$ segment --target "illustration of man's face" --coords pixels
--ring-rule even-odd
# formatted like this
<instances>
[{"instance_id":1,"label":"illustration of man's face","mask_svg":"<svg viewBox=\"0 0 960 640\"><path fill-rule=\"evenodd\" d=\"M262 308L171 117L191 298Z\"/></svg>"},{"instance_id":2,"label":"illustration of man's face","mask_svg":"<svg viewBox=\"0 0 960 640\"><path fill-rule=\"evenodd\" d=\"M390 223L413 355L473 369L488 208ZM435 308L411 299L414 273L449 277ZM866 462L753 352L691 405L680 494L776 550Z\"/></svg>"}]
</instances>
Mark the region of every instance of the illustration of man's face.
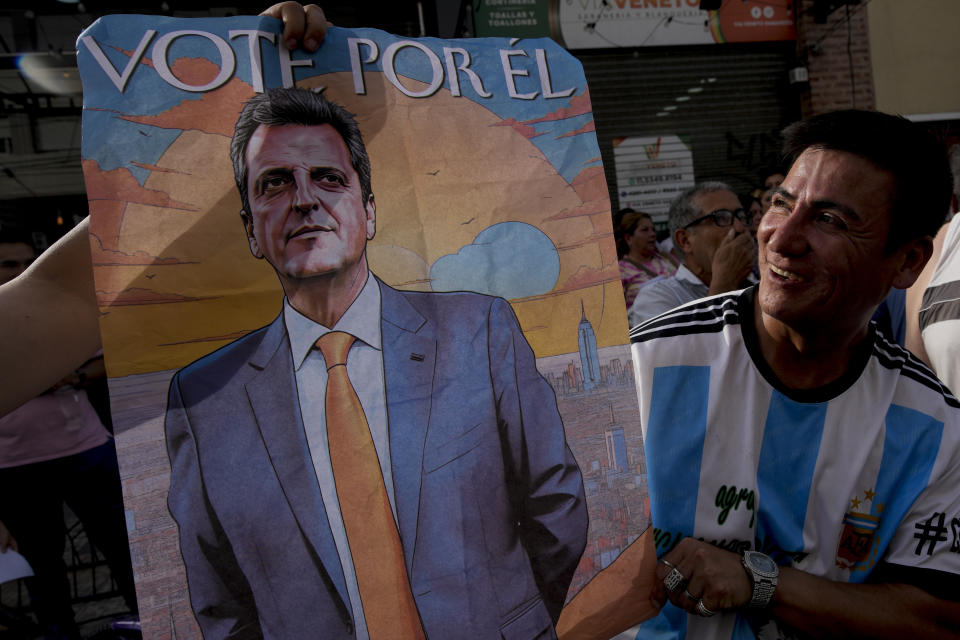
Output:
<instances>
[{"instance_id":1,"label":"illustration of man's face","mask_svg":"<svg viewBox=\"0 0 960 640\"><path fill-rule=\"evenodd\" d=\"M266 259L276 271L282 282L328 275L350 276L366 269L365 245L375 235L375 205L372 195L364 202L358 177L351 163L348 150L341 136L331 125L310 125L259 126L250 138L245 157L248 170L247 185L250 211L243 215L251 251L255 257Z\"/></svg>"}]
</instances>

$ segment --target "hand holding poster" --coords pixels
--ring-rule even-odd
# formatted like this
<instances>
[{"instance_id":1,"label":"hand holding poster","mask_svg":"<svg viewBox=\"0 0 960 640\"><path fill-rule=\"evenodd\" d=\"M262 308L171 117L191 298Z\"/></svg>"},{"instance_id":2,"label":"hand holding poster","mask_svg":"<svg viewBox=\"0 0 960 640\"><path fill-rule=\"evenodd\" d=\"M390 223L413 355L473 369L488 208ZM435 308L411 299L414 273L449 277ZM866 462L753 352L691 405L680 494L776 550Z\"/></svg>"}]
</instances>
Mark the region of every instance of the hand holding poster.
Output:
<instances>
[{"instance_id":1,"label":"hand holding poster","mask_svg":"<svg viewBox=\"0 0 960 640\"><path fill-rule=\"evenodd\" d=\"M80 37L78 58L85 86L83 163L92 213L91 242L117 430L145 633L155 637L216 637L307 637L321 627L327 636L416 637L532 637L556 625L562 604L649 527L645 467L607 195L585 83L578 63L552 42L404 40L375 30L331 30L319 51L307 56L277 43L277 21L251 18L192 20L117 15L99 21ZM364 424L359 440L340 423Z\"/></svg>"}]
</instances>

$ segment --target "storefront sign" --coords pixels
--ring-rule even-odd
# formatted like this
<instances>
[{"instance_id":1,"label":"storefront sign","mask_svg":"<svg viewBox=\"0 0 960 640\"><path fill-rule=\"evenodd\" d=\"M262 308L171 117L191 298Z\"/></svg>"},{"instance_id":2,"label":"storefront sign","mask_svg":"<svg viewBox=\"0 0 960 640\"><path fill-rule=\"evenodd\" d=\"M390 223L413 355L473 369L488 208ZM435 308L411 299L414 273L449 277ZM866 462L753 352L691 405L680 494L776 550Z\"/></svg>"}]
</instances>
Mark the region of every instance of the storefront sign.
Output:
<instances>
[{"instance_id":1,"label":"storefront sign","mask_svg":"<svg viewBox=\"0 0 960 640\"><path fill-rule=\"evenodd\" d=\"M478 37L509 37L532 38L550 36L550 0L476 0L474 7L474 22L475 32Z\"/></svg>"},{"instance_id":2,"label":"storefront sign","mask_svg":"<svg viewBox=\"0 0 960 640\"><path fill-rule=\"evenodd\" d=\"M650 214L658 227L664 226L671 201L682 191L695 185L692 153L688 145L676 135L620 138L614 141L614 156L620 208L628 207Z\"/></svg>"},{"instance_id":3,"label":"storefront sign","mask_svg":"<svg viewBox=\"0 0 960 640\"><path fill-rule=\"evenodd\" d=\"M781 5L759 0L742 0L724 3L719 11L703 11L699 9L700 0L559 0L559 27L562 44L570 49L654 46L785 40L796 39L793 3L785 3Z\"/></svg>"}]
</instances>

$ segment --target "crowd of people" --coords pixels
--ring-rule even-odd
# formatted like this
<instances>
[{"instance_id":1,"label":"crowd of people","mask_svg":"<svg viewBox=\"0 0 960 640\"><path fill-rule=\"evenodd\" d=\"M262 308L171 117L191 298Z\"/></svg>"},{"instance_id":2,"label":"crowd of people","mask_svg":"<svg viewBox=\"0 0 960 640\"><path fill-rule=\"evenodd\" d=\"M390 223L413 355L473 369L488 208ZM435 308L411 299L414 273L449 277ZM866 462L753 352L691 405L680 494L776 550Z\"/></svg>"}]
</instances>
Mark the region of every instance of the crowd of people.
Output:
<instances>
[{"instance_id":1,"label":"crowd of people","mask_svg":"<svg viewBox=\"0 0 960 640\"><path fill-rule=\"evenodd\" d=\"M757 637L900 637L919 630L937 637L955 637L958 631L957 585L960 562L942 524L960 511L960 428L957 398L918 359L878 330L870 318L892 290L913 286L931 256L932 239L950 210L953 181L941 142L906 119L874 112L842 111L811 117L784 130L784 154L791 167L774 192L757 230L759 285L689 302L633 327L631 334L647 457L653 523L661 532L657 547L661 597L670 604L640 629L640 639L663 633L696 638Z\"/></svg>"},{"instance_id":2,"label":"crowd of people","mask_svg":"<svg viewBox=\"0 0 960 640\"><path fill-rule=\"evenodd\" d=\"M666 217L666 231L658 234L651 214L627 207L615 213L613 223L625 300L631 327L686 302L702 297L734 290L758 282L756 238L763 211L768 207L773 193L785 177L777 170L766 175L762 186L740 196L726 183L715 181L697 183L674 198ZM657 241L657 235L663 235L661 243Z\"/></svg>"},{"instance_id":3,"label":"crowd of people","mask_svg":"<svg viewBox=\"0 0 960 640\"><path fill-rule=\"evenodd\" d=\"M824 637L960 637L960 403L950 390L960 383L960 216L948 221L960 198L960 146L947 151L920 126L898 117L854 110L818 115L784 130L786 172L768 175L762 189L742 198L723 182L701 182L677 196L668 213L669 246L658 245L651 215L621 210L615 221L647 460L656 557L643 553L647 533L595 577L560 611L562 594L545 618L564 640L606 639L646 619L637 638ZM99 343L84 224L31 267L32 247L16 239L0 243L14 277L0 288L0 355L11 378L0 399L0 436L18 444L0 449L0 480L7 486L57 476L50 501L69 500L62 485L80 477L75 463L97 467L100 485L85 490L114 515L90 515L99 524L116 523L119 488L109 435L81 398L77 370ZM285 21L284 39L319 47L327 24L319 8L288 2L267 11ZM0 502L0 549L17 545L24 552L39 539L34 497L22 513ZM318 581L308 589L326 594L346 637L354 637L354 617L374 618L377 601L339 605L336 585ZM53 586L32 593L38 618L49 605L51 637L77 637ZM216 601L202 608L210 628L231 637L238 602ZM885 305L893 316L901 304L906 348L870 319ZM45 405L63 413L63 394L76 417L40 430ZM62 545L61 525L51 520L52 540L35 554L39 566ZM431 637L431 629L455 623L418 614L415 637ZM403 591L414 614L436 595ZM539 637L544 628L511 629L517 637ZM121 541L93 541L109 556ZM130 564L113 568L125 586ZM218 592L228 599L237 585L223 583ZM195 540L200 555L209 550L200 531ZM891 302L891 290L906 291L902 303ZM6 479L30 471L30 480Z\"/></svg>"},{"instance_id":4,"label":"crowd of people","mask_svg":"<svg viewBox=\"0 0 960 640\"><path fill-rule=\"evenodd\" d=\"M825 114L791 126L784 133L789 172L768 174L763 187L739 197L722 182L700 183L674 198L667 216L667 239L683 262L673 275L648 278L637 288L631 271L622 272L638 381L654 523L657 528L661 603L671 603L641 627L638 637L735 637L744 628L757 637L849 636L893 637L928 626L933 635L957 635L958 542L938 527L950 516L959 524L957 400L950 390L958 385L960 345L960 216L955 217L960 199L960 144L953 144L946 164L943 143L904 119L877 113L851 111ZM710 517L704 501L715 495L720 508L730 491L753 502L746 530ZM875 453L842 462L843 473L826 471L848 437ZM870 621L852 614L854 607L881 605ZM944 616L923 619L927 606L940 600ZM739 539L753 548L732 554L728 549ZM618 213L613 226L619 241L626 230ZM883 589L904 599L890 609ZM911 490L895 485L916 473ZM822 538L824 530L839 533L839 543ZM924 437L922 424L933 422L936 433ZM895 515L885 508L893 499L902 505ZM883 585L848 588L843 582Z\"/></svg>"},{"instance_id":5,"label":"crowd of people","mask_svg":"<svg viewBox=\"0 0 960 640\"><path fill-rule=\"evenodd\" d=\"M666 216L665 229L658 233L652 215L628 207L619 210L612 218L629 325L631 327L682 304L698 298L742 288L759 283L756 238L763 212L769 208L773 196L784 179L784 173L773 171L764 178L762 186L739 196L739 207L728 208L735 190L725 183L713 181L699 183L681 193L673 200ZM926 362L930 363L919 337L918 314L922 287L916 286L912 294L903 289L893 288L872 316L879 328L901 346L908 346ZM933 264L937 262L947 226L935 239ZM960 152L960 144L952 146L951 162L956 166ZM932 265L920 278L924 284L930 279ZM721 197L728 204L726 208L713 206ZM714 223L698 231L697 227L707 221ZM912 315L908 320L908 304ZM947 325L933 331L943 331Z\"/></svg>"},{"instance_id":6,"label":"crowd of people","mask_svg":"<svg viewBox=\"0 0 960 640\"><path fill-rule=\"evenodd\" d=\"M671 204L668 220L672 250L681 262L668 273L661 273L639 284L627 279L631 271L623 270L624 260L620 263L631 326L694 299L733 290L755 281L756 249L754 237L749 231L751 221L740 204L739 198L729 186L720 182L705 182L683 191Z\"/></svg>"}]
</instances>

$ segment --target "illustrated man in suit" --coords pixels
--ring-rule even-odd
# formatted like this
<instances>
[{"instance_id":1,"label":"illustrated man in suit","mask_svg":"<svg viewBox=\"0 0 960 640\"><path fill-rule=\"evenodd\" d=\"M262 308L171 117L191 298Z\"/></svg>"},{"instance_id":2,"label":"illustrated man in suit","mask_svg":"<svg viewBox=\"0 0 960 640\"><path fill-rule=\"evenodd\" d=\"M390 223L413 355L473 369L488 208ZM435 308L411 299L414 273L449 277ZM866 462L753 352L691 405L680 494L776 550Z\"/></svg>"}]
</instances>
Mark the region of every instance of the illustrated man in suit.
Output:
<instances>
[{"instance_id":1,"label":"illustrated man in suit","mask_svg":"<svg viewBox=\"0 0 960 640\"><path fill-rule=\"evenodd\" d=\"M356 122L346 110L313 91L281 88L249 100L236 123L231 152L250 252L274 267L285 294L282 312L272 323L179 370L171 382L165 432L172 468L168 504L177 523L193 609L206 638L550 638L585 543L587 516L580 472L568 447L552 390L535 368L535 358L507 301L472 293L397 292L369 273L365 250L377 227L369 161Z\"/></svg>"}]
</instances>

